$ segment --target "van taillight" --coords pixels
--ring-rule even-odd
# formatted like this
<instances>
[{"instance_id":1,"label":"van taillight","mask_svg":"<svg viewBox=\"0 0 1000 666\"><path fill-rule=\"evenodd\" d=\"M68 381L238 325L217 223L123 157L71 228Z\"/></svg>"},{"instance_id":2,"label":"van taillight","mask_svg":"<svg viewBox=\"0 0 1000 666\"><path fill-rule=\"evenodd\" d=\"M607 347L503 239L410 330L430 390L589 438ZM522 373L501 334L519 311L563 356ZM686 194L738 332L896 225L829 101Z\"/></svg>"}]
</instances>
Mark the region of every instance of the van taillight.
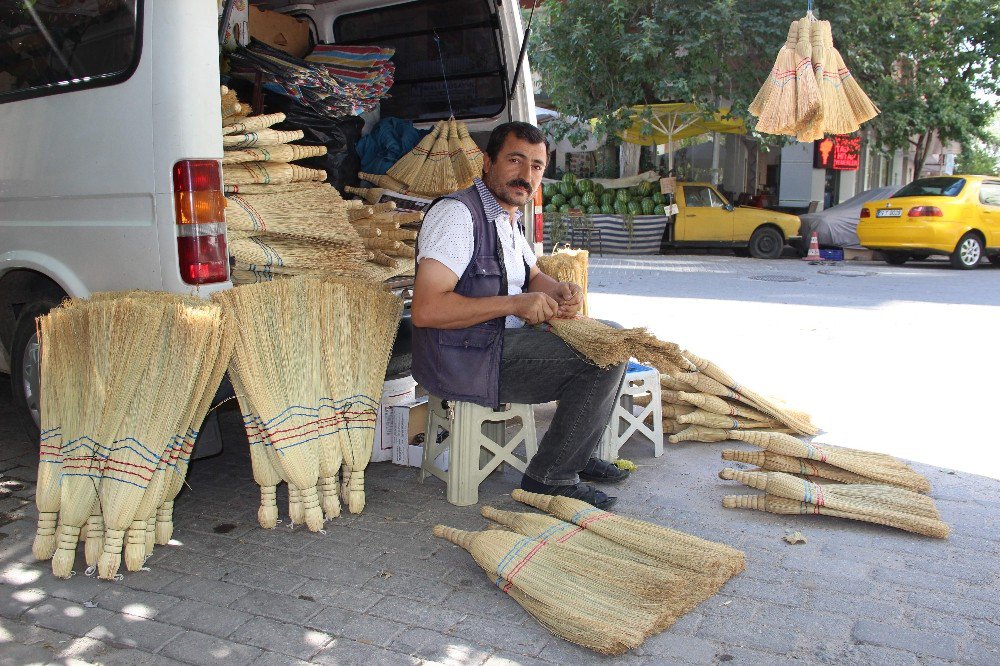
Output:
<instances>
[{"instance_id":1,"label":"van taillight","mask_svg":"<svg viewBox=\"0 0 1000 666\"><path fill-rule=\"evenodd\" d=\"M908 217L943 217L943 213L941 209L935 206L917 206L911 208L908 212Z\"/></svg>"},{"instance_id":2,"label":"van taillight","mask_svg":"<svg viewBox=\"0 0 1000 666\"><path fill-rule=\"evenodd\" d=\"M189 284L201 284L223 282L228 279L228 254L226 244L225 199L223 194L220 163L216 160L184 160L175 164L173 172L174 200L176 214L179 267L182 279Z\"/></svg>"}]
</instances>

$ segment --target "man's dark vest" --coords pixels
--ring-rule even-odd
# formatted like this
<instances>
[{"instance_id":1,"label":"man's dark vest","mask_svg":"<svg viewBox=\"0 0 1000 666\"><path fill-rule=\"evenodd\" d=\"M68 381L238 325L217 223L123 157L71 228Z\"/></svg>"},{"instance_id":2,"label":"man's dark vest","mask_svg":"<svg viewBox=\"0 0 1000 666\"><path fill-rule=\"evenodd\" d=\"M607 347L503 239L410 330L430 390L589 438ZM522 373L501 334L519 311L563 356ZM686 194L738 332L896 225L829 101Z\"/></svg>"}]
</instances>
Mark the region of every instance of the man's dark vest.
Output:
<instances>
[{"instance_id":1,"label":"man's dark vest","mask_svg":"<svg viewBox=\"0 0 1000 666\"><path fill-rule=\"evenodd\" d=\"M506 317L499 317L464 329L441 329L413 327L412 348L412 375L431 394L444 399L464 401L491 407L499 405L499 377ZM453 291L465 297L483 297L508 295L507 273L495 223L486 217L482 200L476 188L472 187L435 200L431 207L444 198L458 200L472 212L474 246L472 259Z\"/></svg>"}]
</instances>

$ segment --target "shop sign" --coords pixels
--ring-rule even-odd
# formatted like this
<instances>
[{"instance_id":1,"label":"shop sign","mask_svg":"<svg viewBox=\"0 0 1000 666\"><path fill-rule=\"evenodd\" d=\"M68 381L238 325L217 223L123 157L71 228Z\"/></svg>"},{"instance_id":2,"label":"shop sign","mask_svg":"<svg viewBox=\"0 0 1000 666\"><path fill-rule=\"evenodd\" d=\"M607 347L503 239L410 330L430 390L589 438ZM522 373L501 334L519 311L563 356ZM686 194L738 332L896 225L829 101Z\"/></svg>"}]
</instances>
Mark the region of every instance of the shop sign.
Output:
<instances>
[{"instance_id":1,"label":"shop sign","mask_svg":"<svg viewBox=\"0 0 1000 666\"><path fill-rule=\"evenodd\" d=\"M840 135L833 137L827 137L814 143L814 168L854 171L859 169L860 163L860 152L861 138L844 135Z\"/></svg>"}]
</instances>

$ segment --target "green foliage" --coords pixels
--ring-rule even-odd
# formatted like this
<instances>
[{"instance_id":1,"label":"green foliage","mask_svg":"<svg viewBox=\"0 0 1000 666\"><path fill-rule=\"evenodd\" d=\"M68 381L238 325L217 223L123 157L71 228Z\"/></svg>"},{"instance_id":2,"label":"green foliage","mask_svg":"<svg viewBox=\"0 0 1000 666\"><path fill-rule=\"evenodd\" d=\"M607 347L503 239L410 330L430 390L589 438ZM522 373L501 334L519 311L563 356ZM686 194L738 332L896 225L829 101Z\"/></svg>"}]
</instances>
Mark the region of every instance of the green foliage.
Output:
<instances>
[{"instance_id":1,"label":"green foliage","mask_svg":"<svg viewBox=\"0 0 1000 666\"><path fill-rule=\"evenodd\" d=\"M994 138L993 143L977 142L964 147L956 162L955 173L969 175L1000 175L1000 146Z\"/></svg>"}]
</instances>

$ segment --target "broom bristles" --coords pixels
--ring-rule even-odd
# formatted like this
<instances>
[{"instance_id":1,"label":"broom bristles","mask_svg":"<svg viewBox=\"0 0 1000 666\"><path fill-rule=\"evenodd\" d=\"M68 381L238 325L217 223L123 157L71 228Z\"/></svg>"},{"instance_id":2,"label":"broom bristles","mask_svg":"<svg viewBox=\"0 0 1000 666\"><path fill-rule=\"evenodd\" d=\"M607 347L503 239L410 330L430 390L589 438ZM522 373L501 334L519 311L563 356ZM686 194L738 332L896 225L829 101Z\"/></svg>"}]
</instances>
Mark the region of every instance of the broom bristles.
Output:
<instances>
[{"instance_id":1,"label":"broom bristles","mask_svg":"<svg viewBox=\"0 0 1000 666\"><path fill-rule=\"evenodd\" d=\"M442 128L434 144L432 149L419 169L408 182L413 190L441 194L453 192L458 189L458 185L449 155L447 128Z\"/></svg>"},{"instance_id":2,"label":"broom bristles","mask_svg":"<svg viewBox=\"0 0 1000 666\"><path fill-rule=\"evenodd\" d=\"M418 144L389 168L386 175L405 187L412 186L413 180L423 167L437 140L442 131L443 121L438 121L431 132L422 138ZM359 173L359 177L378 185L382 184ZM382 185L391 189L396 189L388 185Z\"/></svg>"},{"instance_id":3,"label":"broom bristles","mask_svg":"<svg viewBox=\"0 0 1000 666\"><path fill-rule=\"evenodd\" d=\"M783 69L790 58L788 54L794 52L796 47L798 31L798 21L793 21L789 28L786 41L780 49L770 73L761 88L748 108L749 113L755 116L760 117L771 95L778 94L788 78L794 74L794 70L787 70Z\"/></svg>"}]
</instances>

